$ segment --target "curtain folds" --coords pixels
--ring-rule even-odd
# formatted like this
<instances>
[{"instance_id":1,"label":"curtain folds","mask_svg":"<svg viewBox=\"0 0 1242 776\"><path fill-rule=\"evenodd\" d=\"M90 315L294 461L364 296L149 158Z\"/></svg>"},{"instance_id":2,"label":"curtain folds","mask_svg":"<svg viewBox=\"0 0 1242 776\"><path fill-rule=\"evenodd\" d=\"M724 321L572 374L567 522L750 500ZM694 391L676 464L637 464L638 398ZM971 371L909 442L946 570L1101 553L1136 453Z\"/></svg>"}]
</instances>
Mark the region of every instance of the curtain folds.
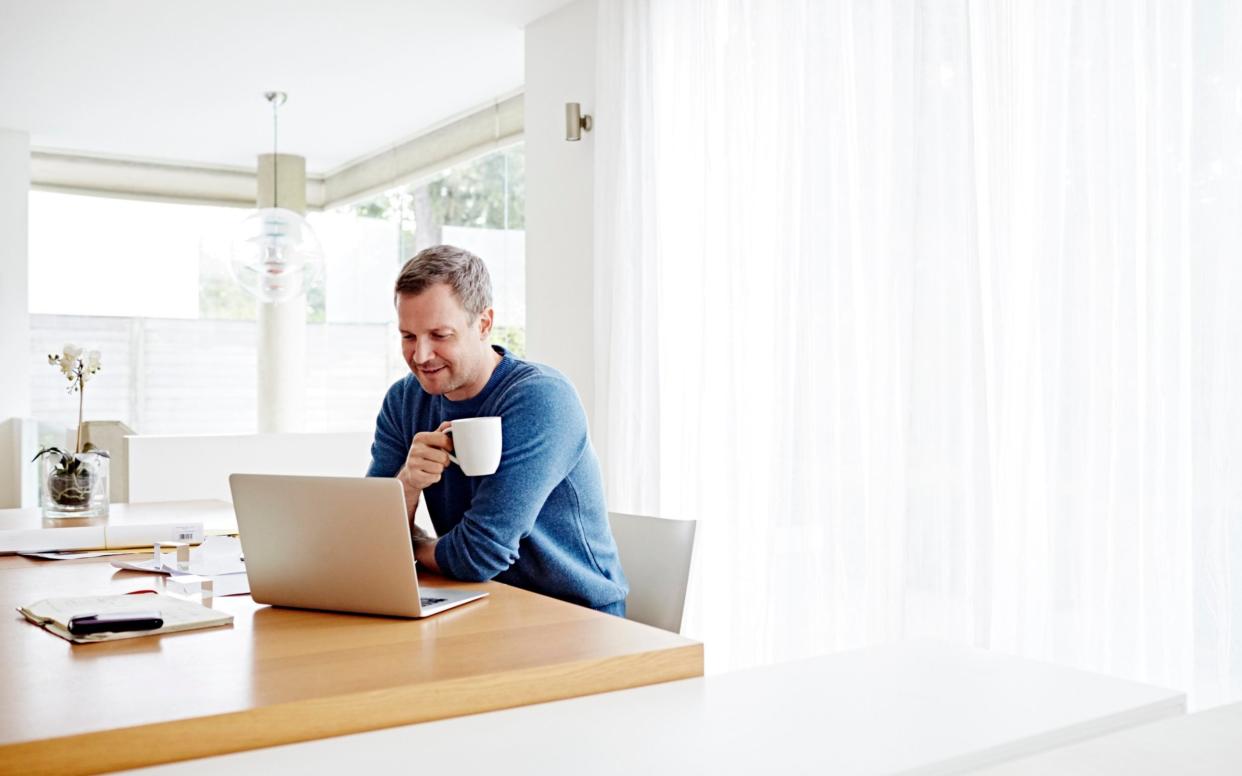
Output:
<instances>
[{"instance_id":1,"label":"curtain folds","mask_svg":"<svg viewBox=\"0 0 1242 776\"><path fill-rule=\"evenodd\" d=\"M737 667L926 634L1188 690L1199 707L1242 696L1242 536L1241 306L1242 250L1242 10L1227 2L735 2L626 0L599 4L596 175L597 426L611 508L701 521L686 632L706 641L709 670Z\"/></svg>"}]
</instances>

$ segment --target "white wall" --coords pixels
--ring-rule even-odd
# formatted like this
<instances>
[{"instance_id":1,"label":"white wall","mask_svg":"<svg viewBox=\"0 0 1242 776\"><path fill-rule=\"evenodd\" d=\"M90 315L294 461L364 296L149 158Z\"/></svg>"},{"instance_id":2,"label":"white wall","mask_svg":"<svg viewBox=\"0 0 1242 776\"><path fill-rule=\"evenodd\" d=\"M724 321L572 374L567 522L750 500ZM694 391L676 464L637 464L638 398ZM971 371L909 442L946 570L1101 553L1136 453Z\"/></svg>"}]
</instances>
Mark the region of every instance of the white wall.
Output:
<instances>
[{"instance_id":1,"label":"white wall","mask_svg":"<svg viewBox=\"0 0 1242 776\"><path fill-rule=\"evenodd\" d=\"M29 413L28 294L27 242L30 169L29 134L0 128L0 366L0 419L25 416Z\"/></svg>"},{"instance_id":2,"label":"white wall","mask_svg":"<svg viewBox=\"0 0 1242 776\"><path fill-rule=\"evenodd\" d=\"M17 425L4 422L10 418L21 418L29 415L29 335L27 245L28 196L30 180L30 149L28 133L0 128L0 508L20 505L20 476L22 463L14 451L19 449L20 435Z\"/></svg>"},{"instance_id":3,"label":"white wall","mask_svg":"<svg viewBox=\"0 0 1242 776\"><path fill-rule=\"evenodd\" d=\"M23 503L26 490L22 481L23 467L23 457L25 452L23 431L25 422L22 418L14 417L0 420L0 508L13 508L28 505ZM29 470L33 471L36 465L30 463Z\"/></svg>"},{"instance_id":4,"label":"white wall","mask_svg":"<svg viewBox=\"0 0 1242 776\"><path fill-rule=\"evenodd\" d=\"M525 91L527 352L530 359L551 365L565 373L575 385L591 419L594 403L593 325L592 320L593 277L592 268L594 178L593 171L593 134L584 132L581 142L565 141L564 103L579 102L584 113L594 114L594 80L596 0L579 0L530 24L526 30Z\"/></svg>"}]
</instances>

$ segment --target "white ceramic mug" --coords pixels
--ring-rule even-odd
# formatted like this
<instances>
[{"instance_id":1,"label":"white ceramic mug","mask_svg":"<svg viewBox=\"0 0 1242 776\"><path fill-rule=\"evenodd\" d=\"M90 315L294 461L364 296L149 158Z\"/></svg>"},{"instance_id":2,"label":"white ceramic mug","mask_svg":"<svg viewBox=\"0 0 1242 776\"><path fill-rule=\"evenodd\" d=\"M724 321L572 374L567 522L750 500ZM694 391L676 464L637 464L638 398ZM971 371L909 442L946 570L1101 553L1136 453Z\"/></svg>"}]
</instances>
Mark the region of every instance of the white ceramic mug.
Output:
<instances>
[{"instance_id":1,"label":"white ceramic mug","mask_svg":"<svg viewBox=\"0 0 1242 776\"><path fill-rule=\"evenodd\" d=\"M487 417L465 418L452 421L450 427L443 432L453 437L454 453L450 455L451 461L457 464L466 476L480 476L493 474L497 469L500 461L502 448L502 433L501 418L497 416Z\"/></svg>"}]
</instances>

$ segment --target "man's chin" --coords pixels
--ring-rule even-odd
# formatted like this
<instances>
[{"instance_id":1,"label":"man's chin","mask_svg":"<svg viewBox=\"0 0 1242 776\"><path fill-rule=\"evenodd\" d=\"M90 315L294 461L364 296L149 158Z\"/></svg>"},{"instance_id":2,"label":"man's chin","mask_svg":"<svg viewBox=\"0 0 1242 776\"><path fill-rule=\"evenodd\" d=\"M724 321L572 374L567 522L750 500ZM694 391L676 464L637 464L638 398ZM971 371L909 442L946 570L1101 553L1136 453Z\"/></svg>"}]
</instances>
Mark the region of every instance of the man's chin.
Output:
<instances>
[{"instance_id":1,"label":"man's chin","mask_svg":"<svg viewBox=\"0 0 1242 776\"><path fill-rule=\"evenodd\" d=\"M422 388L427 393L433 395L442 395L451 391L455 388L449 382L442 377L442 373L436 373L428 376L416 371L414 375Z\"/></svg>"}]
</instances>

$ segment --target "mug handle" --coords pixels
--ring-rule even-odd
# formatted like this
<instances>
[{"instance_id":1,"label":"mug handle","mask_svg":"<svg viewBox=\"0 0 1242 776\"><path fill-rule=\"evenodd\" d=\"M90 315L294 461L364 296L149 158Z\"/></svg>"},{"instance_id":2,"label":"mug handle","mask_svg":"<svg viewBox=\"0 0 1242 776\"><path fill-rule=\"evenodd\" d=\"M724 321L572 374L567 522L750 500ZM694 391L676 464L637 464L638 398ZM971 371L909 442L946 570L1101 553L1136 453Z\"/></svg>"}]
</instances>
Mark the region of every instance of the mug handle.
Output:
<instances>
[{"instance_id":1,"label":"mug handle","mask_svg":"<svg viewBox=\"0 0 1242 776\"><path fill-rule=\"evenodd\" d=\"M460 463L456 457L451 453L449 453L450 462L460 465ZM447 436L451 436L452 429L451 425L442 432Z\"/></svg>"}]
</instances>

